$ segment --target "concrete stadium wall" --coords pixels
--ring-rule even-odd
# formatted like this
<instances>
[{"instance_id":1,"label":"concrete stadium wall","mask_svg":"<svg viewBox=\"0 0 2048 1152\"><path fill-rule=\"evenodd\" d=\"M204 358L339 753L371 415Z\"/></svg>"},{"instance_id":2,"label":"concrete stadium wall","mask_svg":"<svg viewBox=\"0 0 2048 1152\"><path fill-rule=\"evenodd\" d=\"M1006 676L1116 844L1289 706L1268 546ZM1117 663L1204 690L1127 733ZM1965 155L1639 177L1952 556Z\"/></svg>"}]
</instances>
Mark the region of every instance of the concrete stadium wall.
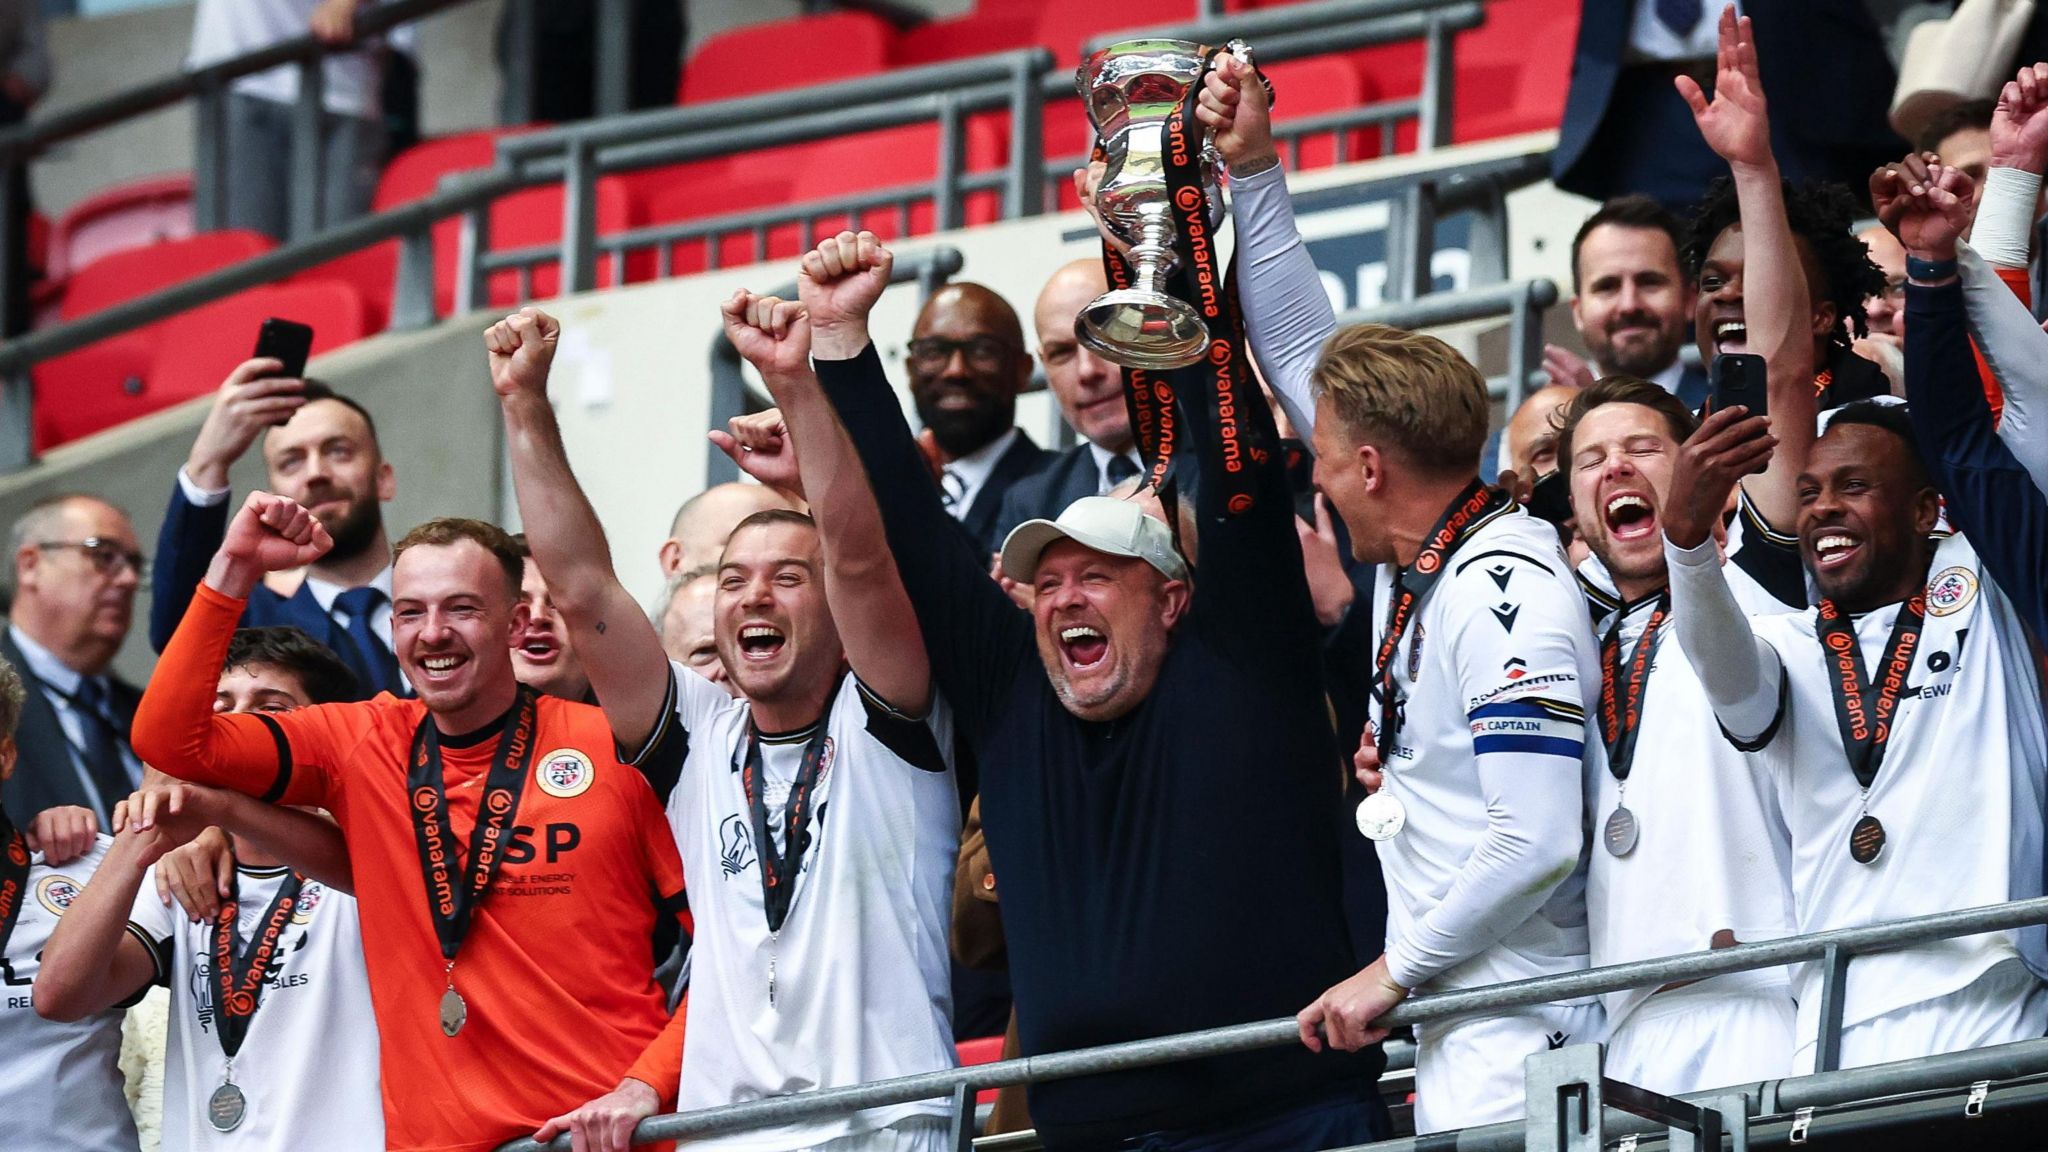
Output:
<instances>
[{"instance_id":1,"label":"concrete stadium wall","mask_svg":"<svg viewBox=\"0 0 2048 1152\"><path fill-rule=\"evenodd\" d=\"M791 261L634 286L541 303L565 324L551 388L572 462L605 523L620 578L644 604L661 590L656 555L677 505L702 489L711 448L705 437L712 411L710 352L721 331L717 304L741 286L762 292L787 288L796 273ZM371 407L399 476L398 494L386 513L394 534L436 515L480 515L516 526L516 507L502 471L502 433L479 336L493 314L450 319L428 332L380 336L318 359L312 370ZM58 450L24 474L0 478L0 526L40 496L73 489L97 492L129 509L150 552L170 487L210 401L201 399ZM1042 283L1062 263L1097 251L1087 216L1075 211L930 237L896 246L906 256L941 243L957 247L965 259L960 278L986 283L1012 302L1026 321ZM1511 277L1549 276L1569 290L1568 240L1589 208L1585 202L1540 185L1510 196ZM1294 179L1296 191L1309 192L1385 177L1398 171L1548 146L1540 136L1468 146L1431 158L1403 157L1313 172ZM916 286L903 285L885 295L872 322L879 350L901 390L904 346L920 300ZM1505 370L1502 324L1493 321L1438 331L1492 374ZM1044 445L1058 436L1058 413L1048 394L1020 398L1018 423ZM150 658L140 622L120 664L126 675L143 676ZM253 452L233 474L238 496L264 479ZM1559 306L1548 317L1552 337L1573 344L1567 310Z\"/></svg>"}]
</instances>

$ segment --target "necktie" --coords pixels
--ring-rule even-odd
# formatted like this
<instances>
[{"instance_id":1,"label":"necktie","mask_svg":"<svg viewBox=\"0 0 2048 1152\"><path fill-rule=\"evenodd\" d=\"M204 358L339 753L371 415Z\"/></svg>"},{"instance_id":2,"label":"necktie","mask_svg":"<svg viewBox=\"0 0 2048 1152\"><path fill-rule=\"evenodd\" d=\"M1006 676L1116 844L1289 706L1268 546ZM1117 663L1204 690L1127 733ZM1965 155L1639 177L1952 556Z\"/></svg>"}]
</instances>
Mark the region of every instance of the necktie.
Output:
<instances>
[{"instance_id":1,"label":"necktie","mask_svg":"<svg viewBox=\"0 0 2048 1152\"><path fill-rule=\"evenodd\" d=\"M387 691L403 696L405 689L395 657L373 628L375 609L386 602L385 594L375 587L364 586L345 590L336 598L335 607L349 616L346 630L350 640L357 650L358 660L354 663L365 675L367 692Z\"/></svg>"},{"instance_id":2,"label":"necktie","mask_svg":"<svg viewBox=\"0 0 2048 1152\"><path fill-rule=\"evenodd\" d=\"M954 468L948 467L942 471L940 483L943 503L946 510L957 518L963 515L965 511L966 482Z\"/></svg>"},{"instance_id":3,"label":"necktie","mask_svg":"<svg viewBox=\"0 0 2048 1152\"><path fill-rule=\"evenodd\" d=\"M88 773L100 795L100 815L110 829L112 808L136 788L120 750L118 729L108 709L108 694L101 678L88 676L81 679L77 691L70 698L82 738L80 751Z\"/></svg>"},{"instance_id":4,"label":"necktie","mask_svg":"<svg viewBox=\"0 0 2048 1152\"><path fill-rule=\"evenodd\" d=\"M1112 457L1106 462L1105 469L1106 483L1103 489L1104 494L1138 473L1138 467L1127 456L1117 455Z\"/></svg>"},{"instance_id":5,"label":"necktie","mask_svg":"<svg viewBox=\"0 0 2048 1152\"><path fill-rule=\"evenodd\" d=\"M1658 19L1677 36L1682 39L1690 36L1698 25L1703 15L1703 0L1654 0L1654 12Z\"/></svg>"}]
</instances>

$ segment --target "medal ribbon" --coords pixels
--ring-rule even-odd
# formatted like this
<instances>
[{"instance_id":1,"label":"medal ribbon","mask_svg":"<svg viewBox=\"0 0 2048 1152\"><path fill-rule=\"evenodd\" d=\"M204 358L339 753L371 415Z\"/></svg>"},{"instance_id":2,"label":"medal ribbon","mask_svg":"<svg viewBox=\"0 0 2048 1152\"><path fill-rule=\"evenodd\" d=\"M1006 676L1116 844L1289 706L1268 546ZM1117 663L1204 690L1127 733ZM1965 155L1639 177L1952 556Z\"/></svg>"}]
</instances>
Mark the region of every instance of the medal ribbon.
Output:
<instances>
[{"instance_id":1,"label":"medal ribbon","mask_svg":"<svg viewBox=\"0 0 2048 1152\"><path fill-rule=\"evenodd\" d=\"M212 948L214 992L219 1042L230 1062L236 1057L263 996L265 986L282 961L281 938L294 912L305 879L295 870L286 877L267 908L248 947L238 951L237 879L231 879L230 897L214 923Z\"/></svg>"},{"instance_id":2,"label":"medal ribbon","mask_svg":"<svg viewBox=\"0 0 2048 1152\"><path fill-rule=\"evenodd\" d=\"M1670 611L1670 595L1668 588L1658 594L1655 607L1624 665L1619 634L1627 611L1618 613L1603 641L1601 651L1602 679L1599 716L1602 735L1608 754L1608 769L1617 781L1627 781L1639 732L1648 675L1659 633Z\"/></svg>"},{"instance_id":3,"label":"medal ribbon","mask_svg":"<svg viewBox=\"0 0 2048 1152\"><path fill-rule=\"evenodd\" d=\"M1916 592L1901 608L1887 644L1887 655L1875 682L1867 679L1853 622L1829 600L1823 599L1818 606L1816 630L1831 663L1830 685L1838 727L1851 767L1862 789L1870 788L1880 768L1890 736L1897 705L1904 690L1924 621L1925 591Z\"/></svg>"},{"instance_id":4,"label":"medal ribbon","mask_svg":"<svg viewBox=\"0 0 2048 1152\"><path fill-rule=\"evenodd\" d=\"M1449 506L1425 540L1414 562L1397 570L1391 587L1387 624L1375 662L1371 690L1381 709L1376 745L1384 763L1393 745L1397 729L1393 679L1394 658L1418 602L1433 586L1456 550L1461 547L1481 522L1512 504L1512 496L1474 479Z\"/></svg>"},{"instance_id":5,"label":"medal ribbon","mask_svg":"<svg viewBox=\"0 0 2048 1152\"><path fill-rule=\"evenodd\" d=\"M748 803L762 881L764 908L770 933L778 932L792 907L797 877L811 838L808 827L812 806L812 796L821 770L831 716L829 703L827 712L820 718L802 753L799 769L780 815L784 833L783 848L778 854L769 831L759 732L750 719L741 782Z\"/></svg>"},{"instance_id":6,"label":"medal ribbon","mask_svg":"<svg viewBox=\"0 0 2048 1152\"><path fill-rule=\"evenodd\" d=\"M0 849L0 956L4 951L26 900L31 860L25 834L13 825L4 810L0 810Z\"/></svg>"},{"instance_id":7,"label":"medal ribbon","mask_svg":"<svg viewBox=\"0 0 2048 1152\"><path fill-rule=\"evenodd\" d=\"M494 762L487 776L467 854L467 865L458 884L439 735L431 715L423 716L414 737L408 783L412 818L429 909L444 958L453 964L474 913L498 872L535 751L537 696L523 685L500 733Z\"/></svg>"}]
</instances>

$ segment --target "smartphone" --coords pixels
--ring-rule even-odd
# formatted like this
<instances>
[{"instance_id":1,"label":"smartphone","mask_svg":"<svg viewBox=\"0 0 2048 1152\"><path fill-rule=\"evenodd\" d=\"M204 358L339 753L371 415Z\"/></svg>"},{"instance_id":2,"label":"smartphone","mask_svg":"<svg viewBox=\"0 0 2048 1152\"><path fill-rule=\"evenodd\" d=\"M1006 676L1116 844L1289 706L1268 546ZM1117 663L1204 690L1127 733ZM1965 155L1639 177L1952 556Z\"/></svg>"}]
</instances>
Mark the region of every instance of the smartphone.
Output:
<instances>
[{"instance_id":1,"label":"smartphone","mask_svg":"<svg viewBox=\"0 0 2048 1152\"><path fill-rule=\"evenodd\" d=\"M279 378L300 379L304 376L313 336L313 329L305 324L273 317L265 320L260 327L253 357L276 359L282 363L282 369L273 375Z\"/></svg>"},{"instance_id":2,"label":"smartphone","mask_svg":"<svg viewBox=\"0 0 2048 1152\"><path fill-rule=\"evenodd\" d=\"M1711 387L1710 412L1736 405L1744 406L1752 416L1767 414L1767 366L1763 357L1752 354L1719 354L1712 360L1709 374Z\"/></svg>"},{"instance_id":3,"label":"smartphone","mask_svg":"<svg viewBox=\"0 0 2048 1152\"><path fill-rule=\"evenodd\" d=\"M1533 516L1555 525L1562 525L1570 521L1572 514L1569 482L1564 469L1555 469L1539 478L1532 487L1527 509Z\"/></svg>"}]
</instances>

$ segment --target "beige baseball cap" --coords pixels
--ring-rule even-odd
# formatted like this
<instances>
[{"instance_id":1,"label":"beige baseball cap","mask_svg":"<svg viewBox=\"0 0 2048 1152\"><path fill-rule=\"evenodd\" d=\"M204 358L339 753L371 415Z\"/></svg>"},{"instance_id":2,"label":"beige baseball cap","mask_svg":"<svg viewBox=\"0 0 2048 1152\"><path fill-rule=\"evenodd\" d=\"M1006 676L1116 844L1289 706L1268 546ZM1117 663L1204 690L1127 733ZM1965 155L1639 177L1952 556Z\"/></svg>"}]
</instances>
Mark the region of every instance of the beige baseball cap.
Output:
<instances>
[{"instance_id":1,"label":"beige baseball cap","mask_svg":"<svg viewBox=\"0 0 2048 1152\"><path fill-rule=\"evenodd\" d=\"M1072 502L1056 520L1034 519L1019 525L1006 537L1000 556L1002 571L1013 580L1028 582L1034 578L1042 551L1060 539L1070 539L1100 553L1142 559L1170 579L1185 581L1188 577L1187 564L1175 547L1169 530L1163 522L1148 515L1133 501L1102 496L1088 496Z\"/></svg>"}]
</instances>

